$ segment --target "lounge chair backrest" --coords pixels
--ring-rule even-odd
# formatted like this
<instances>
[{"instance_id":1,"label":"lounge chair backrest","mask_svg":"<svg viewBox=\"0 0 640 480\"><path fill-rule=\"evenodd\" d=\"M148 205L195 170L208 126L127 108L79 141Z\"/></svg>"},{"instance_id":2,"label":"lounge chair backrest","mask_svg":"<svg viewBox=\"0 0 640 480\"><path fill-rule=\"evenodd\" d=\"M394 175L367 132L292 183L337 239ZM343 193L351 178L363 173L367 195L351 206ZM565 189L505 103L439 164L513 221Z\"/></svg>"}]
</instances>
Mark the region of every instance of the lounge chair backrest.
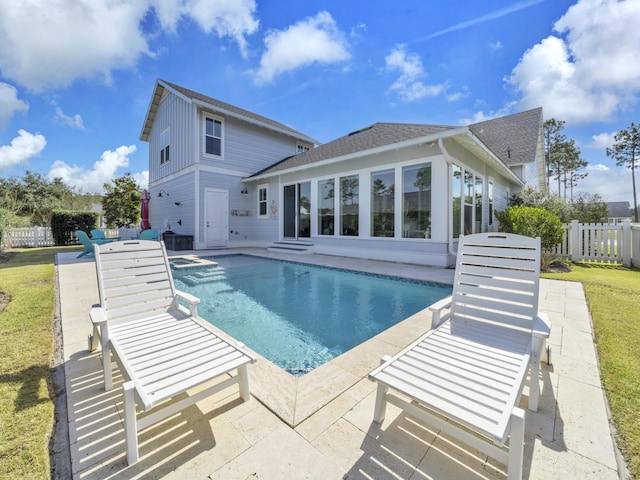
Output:
<instances>
[{"instance_id":1,"label":"lounge chair backrest","mask_svg":"<svg viewBox=\"0 0 640 480\"><path fill-rule=\"evenodd\" d=\"M92 240L93 239L106 239L106 237L103 231L99 229L92 229L90 232Z\"/></svg>"},{"instance_id":2,"label":"lounge chair backrest","mask_svg":"<svg viewBox=\"0 0 640 480\"><path fill-rule=\"evenodd\" d=\"M86 249L93 250L93 245L87 233L82 230L75 230L74 235Z\"/></svg>"},{"instance_id":3,"label":"lounge chair backrest","mask_svg":"<svg viewBox=\"0 0 640 480\"><path fill-rule=\"evenodd\" d=\"M489 323L517 329L532 330L537 316L540 268L540 239L505 233L486 233L460 237L452 297L451 318Z\"/></svg>"},{"instance_id":4,"label":"lounge chair backrest","mask_svg":"<svg viewBox=\"0 0 640 480\"><path fill-rule=\"evenodd\" d=\"M165 248L162 242L143 240L131 240L104 244L95 247L96 265L101 306L107 314L107 321L111 323L150 317L157 314L163 313L176 304L176 294Z\"/></svg>"},{"instance_id":5,"label":"lounge chair backrest","mask_svg":"<svg viewBox=\"0 0 640 480\"><path fill-rule=\"evenodd\" d=\"M148 230L143 230L140 234L140 239L143 240L158 240L158 230L156 229L146 229Z\"/></svg>"}]
</instances>

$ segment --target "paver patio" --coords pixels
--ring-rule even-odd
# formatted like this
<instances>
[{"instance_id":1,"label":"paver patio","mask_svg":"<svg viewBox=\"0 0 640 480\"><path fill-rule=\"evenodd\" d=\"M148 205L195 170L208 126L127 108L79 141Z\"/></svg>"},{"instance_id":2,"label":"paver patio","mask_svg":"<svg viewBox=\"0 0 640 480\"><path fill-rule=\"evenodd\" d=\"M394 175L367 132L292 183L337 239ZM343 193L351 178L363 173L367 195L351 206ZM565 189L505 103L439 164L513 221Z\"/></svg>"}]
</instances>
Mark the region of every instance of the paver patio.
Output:
<instances>
[{"instance_id":1,"label":"paver patio","mask_svg":"<svg viewBox=\"0 0 640 480\"><path fill-rule=\"evenodd\" d=\"M130 467L126 465L122 413L121 378L116 370L114 390L105 393L102 382L101 352L87 352L87 336L91 330L89 310L98 300L94 261L76 258L73 252L57 255L58 288L62 320L71 466L74 479L146 478L207 479L360 479L416 479L505 478L504 467L409 417L390 404L385 421L380 427L373 422L375 384L365 378L385 354L392 355L426 330L430 324L430 313L423 311L297 380L262 358L249 368L252 399L242 404L236 390L229 390L203 401L144 431L140 437L140 462ZM552 324L552 366L543 365L541 376L542 391L538 413L527 411L526 424L524 478L543 479L560 476L564 479L620 479L599 372L589 313L581 283L541 280L541 309L549 314ZM451 284L454 271L401 264L315 255L287 257L306 262ZM262 249L235 249L223 253L248 253L281 258L288 258ZM522 406L526 409L526 388Z\"/></svg>"}]
</instances>

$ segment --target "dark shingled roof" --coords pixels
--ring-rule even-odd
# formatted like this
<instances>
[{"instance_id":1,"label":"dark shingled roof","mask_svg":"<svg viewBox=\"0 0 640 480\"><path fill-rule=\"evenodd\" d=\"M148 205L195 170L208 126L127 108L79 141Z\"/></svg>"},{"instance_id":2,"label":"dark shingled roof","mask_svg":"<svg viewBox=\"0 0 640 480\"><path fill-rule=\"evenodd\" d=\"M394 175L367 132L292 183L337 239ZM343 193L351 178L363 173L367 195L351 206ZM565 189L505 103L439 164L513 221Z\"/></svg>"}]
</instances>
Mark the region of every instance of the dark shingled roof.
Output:
<instances>
[{"instance_id":1,"label":"dark shingled roof","mask_svg":"<svg viewBox=\"0 0 640 480\"><path fill-rule=\"evenodd\" d=\"M629 202L622 201L622 202L607 202L608 212L608 217L615 218L627 218L631 217L631 208Z\"/></svg>"},{"instance_id":2,"label":"dark shingled roof","mask_svg":"<svg viewBox=\"0 0 640 480\"><path fill-rule=\"evenodd\" d=\"M188 98L193 99L212 106L235 114L275 128L281 130L290 134L294 137L314 144L318 143L310 137L288 126L263 116L251 112L202 94L167 81L161 80L164 83Z\"/></svg>"},{"instance_id":3,"label":"dark shingled roof","mask_svg":"<svg viewBox=\"0 0 640 480\"><path fill-rule=\"evenodd\" d=\"M542 108L534 109L469 125L470 131L480 140L504 163L509 167L531 162L535 159L538 138L542 125Z\"/></svg>"},{"instance_id":4,"label":"dark shingled roof","mask_svg":"<svg viewBox=\"0 0 640 480\"><path fill-rule=\"evenodd\" d=\"M307 152L289 157L253 175L254 177L267 173L273 173L355 153L362 152L408 140L424 137L462 127L422 124L384 123L380 122L329 142ZM477 123L468 126L469 130L508 167L534 161L542 122L542 107L523 112Z\"/></svg>"},{"instance_id":5,"label":"dark shingled roof","mask_svg":"<svg viewBox=\"0 0 640 480\"><path fill-rule=\"evenodd\" d=\"M298 167L338 157L389 145L404 141L423 137L456 128L451 126L391 123L376 123L374 124L322 145L307 152L286 158L279 162L253 175L257 176L267 172L272 173L286 169Z\"/></svg>"}]
</instances>

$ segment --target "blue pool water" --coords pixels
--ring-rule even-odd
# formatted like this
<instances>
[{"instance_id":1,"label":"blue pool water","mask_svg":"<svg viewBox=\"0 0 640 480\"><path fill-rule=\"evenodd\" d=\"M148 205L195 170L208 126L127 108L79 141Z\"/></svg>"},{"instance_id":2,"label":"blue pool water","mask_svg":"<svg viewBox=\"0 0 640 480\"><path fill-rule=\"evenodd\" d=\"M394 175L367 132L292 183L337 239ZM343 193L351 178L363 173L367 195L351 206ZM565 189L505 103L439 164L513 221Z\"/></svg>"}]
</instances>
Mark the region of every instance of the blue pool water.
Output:
<instances>
[{"instance_id":1,"label":"blue pool water","mask_svg":"<svg viewBox=\"0 0 640 480\"><path fill-rule=\"evenodd\" d=\"M451 293L451 287L391 278L244 255L206 257L217 262L217 266L173 269L176 287L199 297L202 301L198 307L200 316L282 368L295 375L301 375L327 362Z\"/></svg>"}]
</instances>

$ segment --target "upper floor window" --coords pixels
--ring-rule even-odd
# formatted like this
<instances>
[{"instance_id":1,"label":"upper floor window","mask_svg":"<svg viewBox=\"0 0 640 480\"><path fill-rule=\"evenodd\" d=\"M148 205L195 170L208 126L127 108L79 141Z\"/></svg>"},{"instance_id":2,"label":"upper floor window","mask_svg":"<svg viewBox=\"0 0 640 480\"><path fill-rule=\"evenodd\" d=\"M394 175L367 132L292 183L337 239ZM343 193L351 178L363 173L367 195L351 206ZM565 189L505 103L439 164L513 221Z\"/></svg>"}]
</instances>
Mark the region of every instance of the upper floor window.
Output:
<instances>
[{"instance_id":1,"label":"upper floor window","mask_svg":"<svg viewBox=\"0 0 640 480\"><path fill-rule=\"evenodd\" d=\"M297 144L296 148L296 152L297 154L304 153L310 150L310 147L306 145L301 144Z\"/></svg>"},{"instance_id":2,"label":"upper floor window","mask_svg":"<svg viewBox=\"0 0 640 480\"><path fill-rule=\"evenodd\" d=\"M258 193L258 216L263 218L268 216L268 211L267 207L268 199L268 185L259 185L257 189Z\"/></svg>"},{"instance_id":3,"label":"upper floor window","mask_svg":"<svg viewBox=\"0 0 640 480\"><path fill-rule=\"evenodd\" d=\"M205 117L205 154L222 157L223 122L217 118Z\"/></svg>"},{"instance_id":4,"label":"upper floor window","mask_svg":"<svg viewBox=\"0 0 640 480\"><path fill-rule=\"evenodd\" d=\"M170 150L170 128L166 128L160 135L160 164L162 165L168 162L170 158L169 156Z\"/></svg>"}]
</instances>

